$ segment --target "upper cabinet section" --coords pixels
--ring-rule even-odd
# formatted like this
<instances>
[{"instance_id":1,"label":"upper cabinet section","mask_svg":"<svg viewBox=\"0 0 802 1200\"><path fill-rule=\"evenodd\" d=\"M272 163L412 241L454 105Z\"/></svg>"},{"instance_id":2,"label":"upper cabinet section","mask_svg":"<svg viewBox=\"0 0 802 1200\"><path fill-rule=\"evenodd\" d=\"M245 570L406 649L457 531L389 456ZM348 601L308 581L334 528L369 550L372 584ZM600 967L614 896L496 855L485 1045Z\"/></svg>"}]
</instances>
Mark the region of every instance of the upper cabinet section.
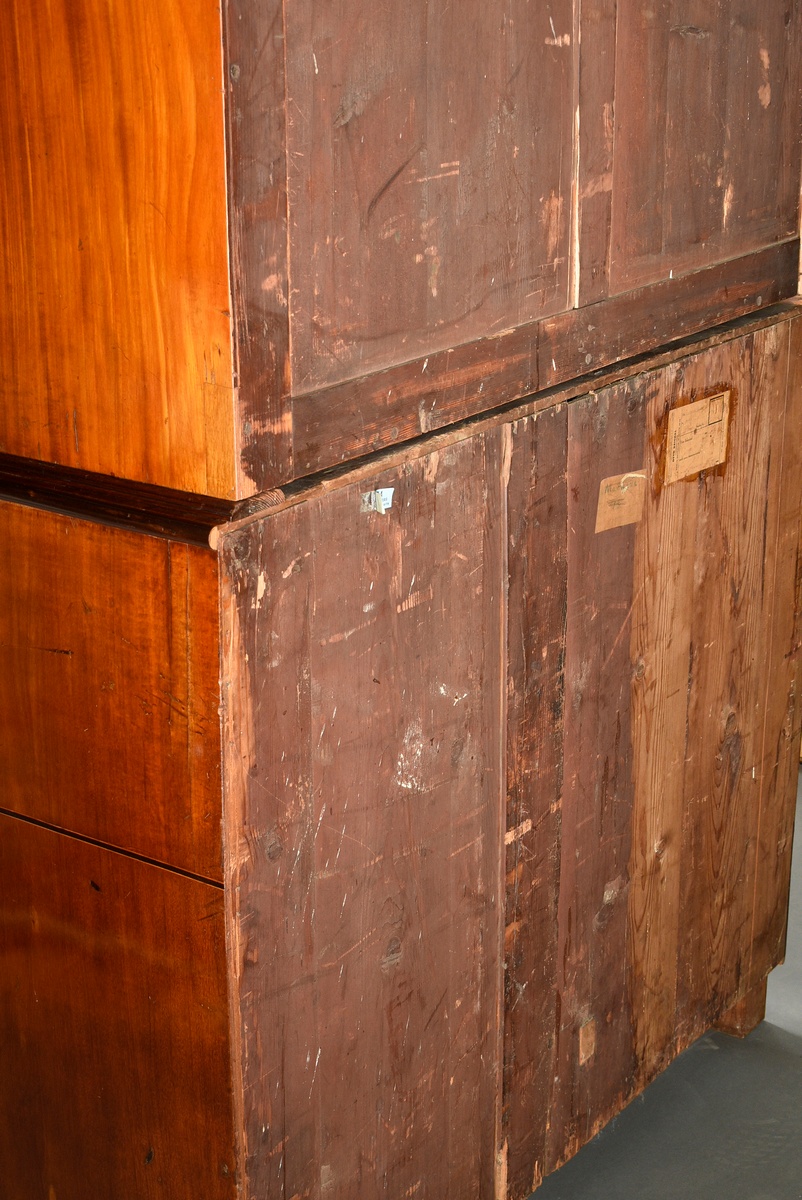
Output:
<instances>
[{"instance_id":1,"label":"upper cabinet section","mask_svg":"<svg viewBox=\"0 0 802 1200\"><path fill-rule=\"evenodd\" d=\"M142 0L132 7L95 0L54 0L44 7L9 0L0 55L0 129L4 166L0 187L0 452L234 500L420 434L793 294L797 279L800 154L800 0L651 0L555 0L222 0Z\"/></svg>"}]
</instances>

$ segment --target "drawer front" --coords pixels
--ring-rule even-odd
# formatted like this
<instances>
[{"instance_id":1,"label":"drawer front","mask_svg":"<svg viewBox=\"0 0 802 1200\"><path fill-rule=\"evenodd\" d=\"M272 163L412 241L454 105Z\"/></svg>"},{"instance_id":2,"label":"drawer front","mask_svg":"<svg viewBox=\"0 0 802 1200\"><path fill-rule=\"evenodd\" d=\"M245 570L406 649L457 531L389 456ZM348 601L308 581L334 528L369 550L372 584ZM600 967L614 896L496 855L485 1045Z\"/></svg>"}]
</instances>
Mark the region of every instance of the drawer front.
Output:
<instances>
[{"instance_id":1,"label":"drawer front","mask_svg":"<svg viewBox=\"0 0 802 1200\"><path fill-rule=\"evenodd\" d=\"M209 551L4 501L0 507L0 665L0 775L3 781L2 808L212 879L221 878L217 617L217 577L215 559Z\"/></svg>"},{"instance_id":2,"label":"drawer front","mask_svg":"<svg viewBox=\"0 0 802 1200\"><path fill-rule=\"evenodd\" d=\"M135 1197L141 1200L232 1200L235 1193L222 890L12 817L0 816L0 1155L5 1200Z\"/></svg>"}]
</instances>

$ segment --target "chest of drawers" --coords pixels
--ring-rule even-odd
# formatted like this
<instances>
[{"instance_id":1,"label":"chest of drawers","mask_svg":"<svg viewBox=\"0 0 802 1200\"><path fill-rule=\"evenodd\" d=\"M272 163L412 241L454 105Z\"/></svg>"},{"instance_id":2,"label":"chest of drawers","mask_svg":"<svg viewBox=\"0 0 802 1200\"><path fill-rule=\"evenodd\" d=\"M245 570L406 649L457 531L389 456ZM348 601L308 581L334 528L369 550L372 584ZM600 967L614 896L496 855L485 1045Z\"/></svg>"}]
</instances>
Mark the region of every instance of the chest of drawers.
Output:
<instances>
[{"instance_id":1,"label":"chest of drawers","mask_svg":"<svg viewBox=\"0 0 802 1200\"><path fill-rule=\"evenodd\" d=\"M146 1L131 12L86 0L60 0L39 11L13 2L2 54L2 403L0 407L0 828L0 1166L10 1200L199 1200L523 1199L711 1024L749 1027L784 942L800 714L798 692L801 371L798 263L800 6L593 3L407 4Z\"/></svg>"}]
</instances>

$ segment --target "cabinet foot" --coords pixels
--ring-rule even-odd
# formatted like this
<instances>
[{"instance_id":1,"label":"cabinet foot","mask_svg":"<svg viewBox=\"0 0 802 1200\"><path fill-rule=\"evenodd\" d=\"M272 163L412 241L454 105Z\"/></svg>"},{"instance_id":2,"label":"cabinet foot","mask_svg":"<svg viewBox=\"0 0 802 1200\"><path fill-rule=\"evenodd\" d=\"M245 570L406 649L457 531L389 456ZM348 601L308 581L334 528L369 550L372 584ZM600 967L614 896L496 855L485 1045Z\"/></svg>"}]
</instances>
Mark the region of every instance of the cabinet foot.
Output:
<instances>
[{"instance_id":1,"label":"cabinet foot","mask_svg":"<svg viewBox=\"0 0 802 1200\"><path fill-rule=\"evenodd\" d=\"M748 992L742 999L725 1012L715 1025L716 1029L729 1035L742 1038L747 1036L765 1017L767 986L766 978L761 983Z\"/></svg>"}]
</instances>

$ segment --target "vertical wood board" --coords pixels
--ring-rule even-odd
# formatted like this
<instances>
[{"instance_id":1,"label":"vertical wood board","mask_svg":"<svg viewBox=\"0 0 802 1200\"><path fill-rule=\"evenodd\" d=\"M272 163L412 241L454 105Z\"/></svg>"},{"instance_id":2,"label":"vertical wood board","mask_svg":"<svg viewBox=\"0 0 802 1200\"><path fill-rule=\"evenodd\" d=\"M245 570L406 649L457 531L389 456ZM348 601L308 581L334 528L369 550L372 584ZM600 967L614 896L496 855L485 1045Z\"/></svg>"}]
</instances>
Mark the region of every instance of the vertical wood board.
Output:
<instances>
[{"instance_id":1,"label":"vertical wood board","mask_svg":"<svg viewBox=\"0 0 802 1200\"><path fill-rule=\"evenodd\" d=\"M241 1023L246 1175L254 1195L347 1198L375 1192L432 1197L493 1194L500 1071L502 881L503 543L499 535L502 459L498 436L480 437L277 514L223 538L225 635L226 751L231 773L228 879L235 901L231 931ZM393 488L392 505L384 513L368 507L379 488Z\"/></svg>"},{"instance_id":2,"label":"vertical wood board","mask_svg":"<svg viewBox=\"0 0 802 1200\"><path fill-rule=\"evenodd\" d=\"M568 407L560 407L511 424L510 474L506 494L508 510L507 794L506 851L505 1005L502 1149L506 1157L508 1196L526 1198L545 1172L545 1152L550 1115L548 1102L554 1071L555 1033L558 1001L554 983L558 968L557 919L560 878L561 796L563 757L566 583Z\"/></svg>"}]
</instances>

